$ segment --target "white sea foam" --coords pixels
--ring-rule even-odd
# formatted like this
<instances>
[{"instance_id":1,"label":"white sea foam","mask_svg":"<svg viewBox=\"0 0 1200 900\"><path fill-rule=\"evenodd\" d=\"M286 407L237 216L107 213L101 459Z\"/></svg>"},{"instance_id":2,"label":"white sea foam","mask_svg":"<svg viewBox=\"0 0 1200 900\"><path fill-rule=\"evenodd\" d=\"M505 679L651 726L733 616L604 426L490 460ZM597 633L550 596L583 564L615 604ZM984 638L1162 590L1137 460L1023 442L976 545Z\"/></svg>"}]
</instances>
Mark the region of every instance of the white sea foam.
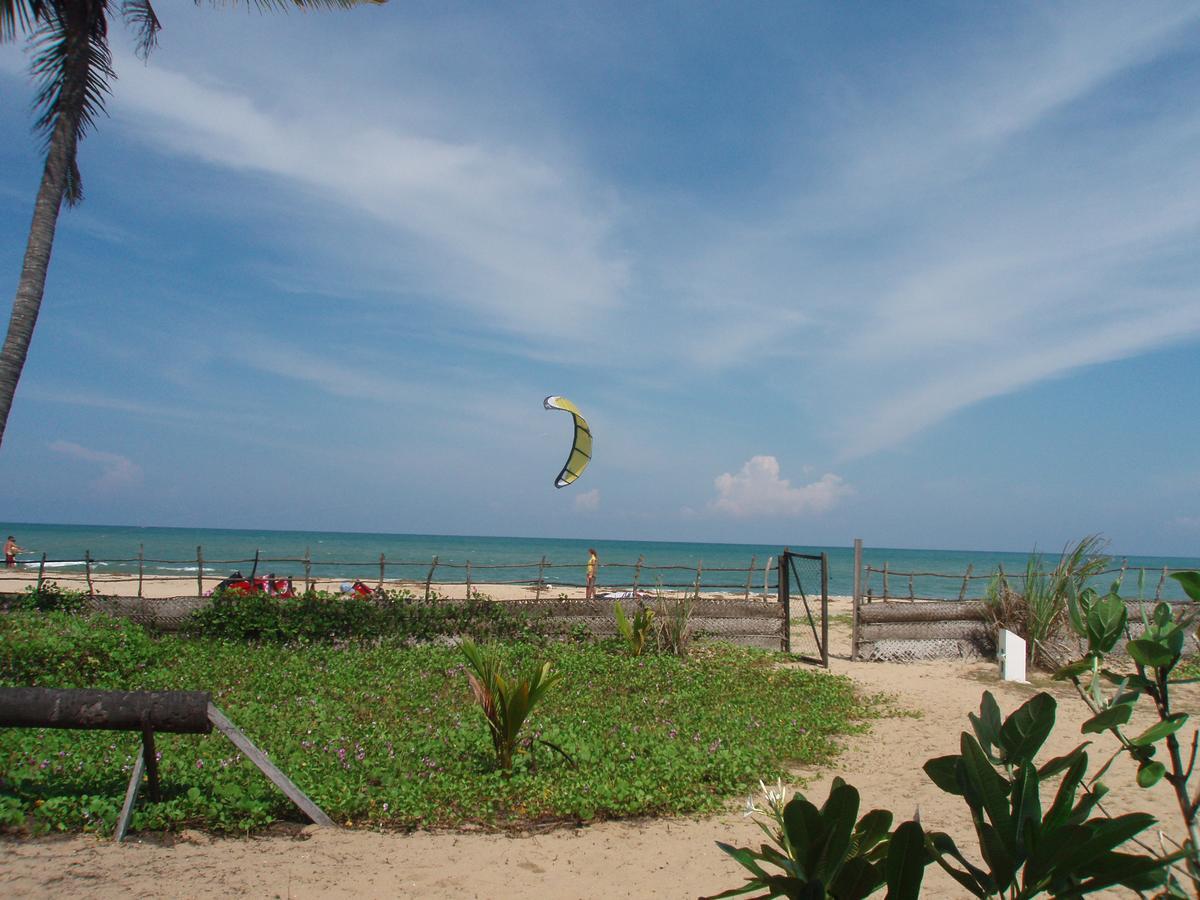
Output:
<instances>
[{"instance_id":1,"label":"white sea foam","mask_svg":"<svg viewBox=\"0 0 1200 900\"><path fill-rule=\"evenodd\" d=\"M57 561L44 563L45 568L85 567L86 563L83 559L78 561ZM93 568L106 567L109 563L93 561L92 564ZM28 562L23 564L30 567L42 565L40 562Z\"/></svg>"}]
</instances>

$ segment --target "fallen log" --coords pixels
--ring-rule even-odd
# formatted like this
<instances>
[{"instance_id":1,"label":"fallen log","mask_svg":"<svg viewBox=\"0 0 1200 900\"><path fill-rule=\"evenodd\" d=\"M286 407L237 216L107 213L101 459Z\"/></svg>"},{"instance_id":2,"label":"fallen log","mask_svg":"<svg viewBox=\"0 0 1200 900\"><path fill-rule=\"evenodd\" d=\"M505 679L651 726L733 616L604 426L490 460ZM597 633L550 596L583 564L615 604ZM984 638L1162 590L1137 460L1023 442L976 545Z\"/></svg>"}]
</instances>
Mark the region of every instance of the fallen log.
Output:
<instances>
[{"instance_id":1,"label":"fallen log","mask_svg":"<svg viewBox=\"0 0 1200 900\"><path fill-rule=\"evenodd\" d=\"M166 691L159 692L10 687L0 689L0 727L102 729L144 731L148 730L172 733L209 733L213 729L208 714L210 694L206 692Z\"/></svg>"}]
</instances>

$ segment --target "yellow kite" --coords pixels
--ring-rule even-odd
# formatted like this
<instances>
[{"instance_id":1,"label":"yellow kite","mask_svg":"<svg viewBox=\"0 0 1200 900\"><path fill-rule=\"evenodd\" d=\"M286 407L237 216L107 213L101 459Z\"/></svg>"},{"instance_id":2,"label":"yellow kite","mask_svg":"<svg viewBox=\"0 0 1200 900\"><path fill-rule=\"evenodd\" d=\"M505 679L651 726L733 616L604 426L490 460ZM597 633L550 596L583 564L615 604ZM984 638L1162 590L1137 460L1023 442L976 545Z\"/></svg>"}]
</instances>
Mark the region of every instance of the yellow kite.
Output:
<instances>
[{"instance_id":1,"label":"yellow kite","mask_svg":"<svg viewBox=\"0 0 1200 900\"><path fill-rule=\"evenodd\" d=\"M572 447L566 462L554 483L557 488L562 488L574 482L582 473L591 460L593 438L588 424L576 406L566 398L559 396L549 396L544 401L544 406L547 410L554 409L566 411L572 415L574 423L574 438Z\"/></svg>"}]
</instances>

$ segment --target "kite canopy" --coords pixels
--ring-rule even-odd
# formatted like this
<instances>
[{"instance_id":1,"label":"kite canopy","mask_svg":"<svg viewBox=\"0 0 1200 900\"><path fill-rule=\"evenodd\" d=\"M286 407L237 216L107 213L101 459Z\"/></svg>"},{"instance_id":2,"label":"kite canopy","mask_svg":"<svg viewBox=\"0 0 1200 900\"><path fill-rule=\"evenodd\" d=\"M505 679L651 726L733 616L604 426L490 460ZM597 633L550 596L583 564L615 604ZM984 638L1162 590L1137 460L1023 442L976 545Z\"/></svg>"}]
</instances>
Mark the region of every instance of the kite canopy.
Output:
<instances>
[{"instance_id":1,"label":"kite canopy","mask_svg":"<svg viewBox=\"0 0 1200 900\"><path fill-rule=\"evenodd\" d=\"M559 396L549 396L544 401L544 407L549 410L554 409L562 410L571 414L574 422L574 438L572 448L564 465L555 482L556 488L562 488L574 482L582 473L590 461L592 454L592 435L588 424L576 406L566 398Z\"/></svg>"}]
</instances>

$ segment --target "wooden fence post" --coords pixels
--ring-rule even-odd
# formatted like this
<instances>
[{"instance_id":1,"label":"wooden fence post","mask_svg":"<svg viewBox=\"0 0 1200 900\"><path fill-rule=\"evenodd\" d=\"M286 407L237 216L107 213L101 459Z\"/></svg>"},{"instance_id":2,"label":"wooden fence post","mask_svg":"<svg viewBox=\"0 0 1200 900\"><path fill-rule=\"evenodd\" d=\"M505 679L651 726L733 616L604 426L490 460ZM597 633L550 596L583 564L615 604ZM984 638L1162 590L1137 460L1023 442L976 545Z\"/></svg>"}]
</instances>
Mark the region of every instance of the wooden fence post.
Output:
<instances>
[{"instance_id":1,"label":"wooden fence post","mask_svg":"<svg viewBox=\"0 0 1200 900\"><path fill-rule=\"evenodd\" d=\"M634 576L632 588L635 598L637 593L640 581L640 576L644 560L644 556L640 554L635 565Z\"/></svg>"},{"instance_id":2,"label":"wooden fence post","mask_svg":"<svg viewBox=\"0 0 1200 900\"><path fill-rule=\"evenodd\" d=\"M311 576L311 559L310 548L306 546L304 560L305 584L305 593L309 593L313 590L313 586Z\"/></svg>"},{"instance_id":3,"label":"wooden fence post","mask_svg":"<svg viewBox=\"0 0 1200 900\"><path fill-rule=\"evenodd\" d=\"M910 602L915 601L914 586L914 576L910 573L908 577L909 597Z\"/></svg>"},{"instance_id":4,"label":"wooden fence post","mask_svg":"<svg viewBox=\"0 0 1200 900\"><path fill-rule=\"evenodd\" d=\"M91 560L90 550L85 550L85 575L89 596L94 596L94 589L92 581L91 568L92 558Z\"/></svg>"},{"instance_id":5,"label":"wooden fence post","mask_svg":"<svg viewBox=\"0 0 1200 900\"><path fill-rule=\"evenodd\" d=\"M861 538L855 538L854 543L854 561L852 607L851 638L851 660L855 662L858 658L859 609L862 595L862 581L861 577L862 565L862 551L863 547Z\"/></svg>"},{"instance_id":6,"label":"wooden fence post","mask_svg":"<svg viewBox=\"0 0 1200 900\"><path fill-rule=\"evenodd\" d=\"M748 571L744 594L744 600L748 601L750 592L752 579L756 566L756 555L752 555L752 559Z\"/></svg>"},{"instance_id":7,"label":"wooden fence post","mask_svg":"<svg viewBox=\"0 0 1200 900\"><path fill-rule=\"evenodd\" d=\"M768 596L769 588L769 575L774 557L769 555L764 567L764 575L763 600L766 601Z\"/></svg>"},{"instance_id":8,"label":"wooden fence post","mask_svg":"<svg viewBox=\"0 0 1200 900\"><path fill-rule=\"evenodd\" d=\"M778 595L779 601L783 606L784 631L781 648L783 652L791 653L791 626L790 603L790 577L786 569L788 565L788 554L786 549L779 558L778 581Z\"/></svg>"},{"instance_id":9,"label":"wooden fence post","mask_svg":"<svg viewBox=\"0 0 1200 900\"><path fill-rule=\"evenodd\" d=\"M380 569L380 573L378 586L381 591L383 589L385 578L385 554L381 552L379 561Z\"/></svg>"},{"instance_id":10,"label":"wooden fence post","mask_svg":"<svg viewBox=\"0 0 1200 900\"><path fill-rule=\"evenodd\" d=\"M544 583L544 571L546 564L546 557L543 555L540 562L537 580L535 584L535 600L540 600L540 595L543 589Z\"/></svg>"},{"instance_id":11,"label":"wooden fence post","mask_svg":"<svg viewBox=\"0 0 1200 900\"><path fill-rule=\"evenodd\" d=\"M424 598L427 602L430 598L431 583L433 578L434 572L438 564L438 556L434 554L425 584L425 594Z\"/></svg>"},{"instance_id":12,"label":"wooden fence post","mask_svg":"<svg viewBox=\"0 0 1200 900\"><path fill-rule=\"evenodd\" d=\"M471 600L471 565L469 559L468 559L465 566L466 588L466 599Z\"/></svg>"},{"instance_id":13,"label":"wooden fence post","mask_svg":"<svg viewBox=\"0 0 1200 900\"><path fill-rule=\"evenodd\" d=\"M828 603L828 556L827 552L821 552L821 606L822 610L821 645L822 664L825 668L829 669L829 626Z\"/></svg>"},{"instance_id":14,"label":"wooden fence post","mask_svg":"<svg viewBox=\"0 0 1200 900\"><path fill-rule=\"evenodd\" d=\"M697 567L696 576L694 584L694 598L698 600L699 596L702 572L702 561L699 561Z\"/></svg>"},{"instance_id":15,"label":"wooden fence post","mask_svg":"<svg viewBox=\"0 0 1200 900\"><path fill-rule=\"evenodd\" d=\"M888 562L885 561L882 572L882 581L883 599L885 602L888 598L888 578L889 574L888 569Z\"/></svg>"},{"instance_id":16,"label":"wooden fence post","mask_svg":"<svg viewBox=\"0 0 1200 900\"><path fill-rule=\"evenodd\" d=\"M958 599L960 602L964 601L969 586L969 582L973 569L973 564L969 563L966 571L963 577L963 581L960 590Z\"/></svg>"},{"instance_id":17,"label":"wooden fence post","mask_svg":"<svg viewBox=\"0 0 1200 900\"><path fill-rule=\"evenodd\" d=\"M1164 566L1156 589L1155 600L1157 602L1161 600L1161 595L1166 579L1168 576L1168 567Z\"/></svg>"},{"instance_id":18,"label":"wooden fence post","mask_svg":"<svg viewBox=\"0 0 1200 900\"><path fill-rule=\"evenodd\" d=\"M203 581L204 559L201 545L197 545L197 578L198 596L203 596Z\"/></svg>"},{"instance_id":19,"label":"wooden fence post","mask_svg":"<svg viewBox=\"0 0 1200 900\"><path fill-rule=\"evenodd\" d=\"M144 544L140 543L138 557L138 598L142 598L143 594L144 564Z\"/></svg>"},{"instance_id":20,"label":"wooden fence post","mask_svg":"<svg viewBox=\"0 0 1200 900\"><path fill-rule=\"evenodd\" d=\"M37 591L40 595L44 579L44 571L47 558L46 552L43 552L39 566L37 582Z\"/></svg>"}]
</instances>

